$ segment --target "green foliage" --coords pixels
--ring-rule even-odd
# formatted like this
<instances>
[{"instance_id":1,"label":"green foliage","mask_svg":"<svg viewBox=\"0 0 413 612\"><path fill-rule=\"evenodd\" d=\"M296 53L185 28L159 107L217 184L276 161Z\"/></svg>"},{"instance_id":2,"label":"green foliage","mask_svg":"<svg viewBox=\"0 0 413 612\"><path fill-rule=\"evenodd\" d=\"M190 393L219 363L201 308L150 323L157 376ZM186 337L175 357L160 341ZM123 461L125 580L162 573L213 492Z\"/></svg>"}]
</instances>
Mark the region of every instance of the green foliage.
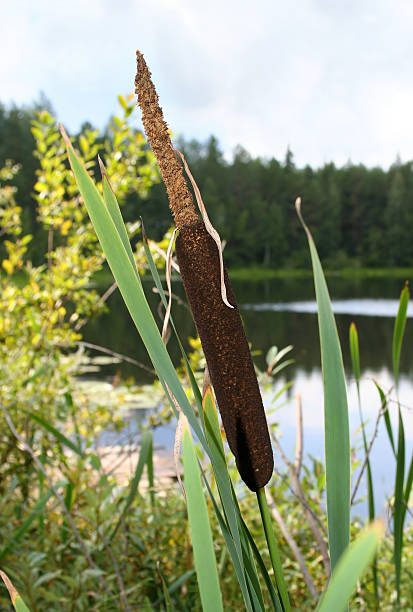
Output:
<instances>
[{"instance_id":1,"label":"green foliage","mask_svg":"<svg viewBox=\"0 0 413 612\"><path fill-rule=\"evenodd\" d=\"M347 396L342 356L340 344L327 286L315 244L311 234L301 217L300 204L296 202L297 212L307 234L311 255L317 304L324 392L324 420L326 477L329 548L332 571L349 544L350 526L350 451L349 430Z\"/></svg>"},{"instance_id":2,"label":"green foliage","mask_svg":"<svg viewBox=\"0 0 413 612\"><path fill-rule=\"evenodd\" d=\"M185 479L185 488L187 500L188 515L191 532L191 539L193 546L195 565L199 584L202 607L205 612L218 612L222 610L222 597L220 589L213 543L206 502L203 493L202 482L193 440L187 423L183 435L183 459Z\"/></svg>"},{"instance_id":3,"label":"green foliage","mask_svg":"<svg viewBox=\"0 0 413 612\"><path fill-rule=\"evenodd\" d=\"M17 204L20 195L12 184L19 173L19 167L9 160L0 171L0 235L3 239L0 278L0 398L0 491L5 492L14 477L18 477L18 488L27 511L42 497L42 491L31 491L30 480L35 470L31 455L22 453L4 418L7 412L16 430L39 455L46 466L65 462L63 433L56 445L56 432L61 426L67 432L82 431L86 424L97 433L106 426L110 415L107 408L89 403L88 411L83 410L84 398L75 392L73 376L80 371L84 351L78 347L82 327L90 318L99 314L105 306L98 292L92 288L94 275L102 268L104 260L85 210L80 206L73 176L67 164L65 152L55 120L48 110L40 110L32 122L32 133L39 165L35 185L37 221L46 237L47 251L45 260L38 266L32 262L28 248L33 239L24 229L22 206ZM150 186L158 177L152 154L146 150L143 138L129 127L127 120L133 105L122 98L126 107L122 116L113 118L108 138L98 140L98 132L88 129L79 136L79 144L90 172L94 172L96 152L104 153L122 204L131 190L146 196ZM76 423L76 414L88 415L82 426ZM137 231L137 225L128 224L129 237Z\"/></svg>"}]
</instances>

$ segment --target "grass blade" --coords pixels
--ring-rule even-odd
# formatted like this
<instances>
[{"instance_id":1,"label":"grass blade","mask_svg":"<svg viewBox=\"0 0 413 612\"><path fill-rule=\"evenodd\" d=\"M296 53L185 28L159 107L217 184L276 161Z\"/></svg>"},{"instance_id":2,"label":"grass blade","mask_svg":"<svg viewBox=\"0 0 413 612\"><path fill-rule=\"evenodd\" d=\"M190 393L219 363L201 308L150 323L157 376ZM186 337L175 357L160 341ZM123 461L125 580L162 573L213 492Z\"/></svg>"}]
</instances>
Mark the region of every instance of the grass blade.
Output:
<instances>
[{"instance_id":1,"label":"grass blade","mask_svg":"<svg viewBox=\"0 0 413 612\"><path fill-rule=\"evenodd\" d=\"M28 416L34 420L55 437L59 442L67 447L73 451L79 456L83 458L84 456L82 449L63 434L53 426L45 419L40 415L32 411L28 413Z\"/></svg>"},{"instance_id":2,"label":"grass blade","mask_svg":"<svg viewBox=\"0 0 413 612\"><path fill-rule=\"evenodd\" d=\"M396 460L396 472L394 498L393 518L394 526L394 558L396 582L397 601L400 602L400 590L402 563L403 539L403 521L405 514L404 498L403 493L405 469L405 441L404 426L400 406L398 407L398 440Z\"/></svg>"},{"instance_id":3,"label":"grass blade","mask_svg":"<svg viewBox=\"0 0 413 612\"><path fill-rule=\"evenodd\" d=\"M363 443L366 460L367 482L368 502L369 522L373 521L375 517L375 506L373 482L370 461L368 454L368 448L364 421L362 411L360 389L360 360L358 334L354 321L350 326L349 337L350 350L353 370L354 375L356 380L357 388L358 404ZM379 599L378 586L377 563L376 557L373 562L372 569L376 608L378 608Z\"/></svg>"},{"instance_id":4,"label":"grass blade","mask_svg":"<svg viewBox=\"0 0 413 612\"><path fill-rule=\"evenodd\" d=\"M153 436L151 432L148 452L147 463L147 470L148 480L150 495L152 509L156 508L155 507L154 476L153 453Z\"/></svg>"},{"instance_id":5,"label":"grass blade","mask_svg":"<svg viewBox=\"0 0 413 612\"><path fill-rule=\"evenodd\" d=\"M360 365L359 348L358 335L356 326L353 321L350 326L349 336L350 352L353 370L354 375L357 383L357 387L359 387L360 377Z\"/></svg>"},{"instance_id":6,"label":"grass blade","mask_svg":"<svg viewBox=\"0 0 413 612\"><path fill-rule=\"evenodd\" d=\"M341 612L346 610L349 600L356 587L357 582L366 571L376 553L379 544L384 534L384 529L381 523L376 523L368 527L346 551L333 572L327 589L323 596L317 609L318 612Z\"/></svg>"},{"instance_id":7,"label":"grass blade","mask_svg":"<svg viewBox=\"0 0 413 612\"><path fill-rule=\"evenodd\" d=\"M13 606L17 612L29 612L29 610L21 597L18 592L13 585L11 581L8 577L4 572L0 570L0 576L5 584L10 596Z\"/></svg>"},{"instance_id":8,"label":"grass blade","mask_svg":"<svg viewBox=\"0 0 413 612\"><path fill-rule=\"evenodd\" d=\"M215 459L213 469L229 529L230 535L232 539L231 544L228 548L234 565L247 608L251 605L245 574L244 557L242 550L238 521L239 509L233 491L227 468L224 449L215 402L212 393L211 387L208 387L205 393L202 406L203 418L205 433L209 446ZM217 508L215 510L217 514Z\"/></svg>"},{"instance_id":9,"label":"grass blade","mask_svg":"<svg viewBox=\"0 0 413 612\"><path fill-rule=\"evenodd\" d=\"M404 504L403 511L403 516L402 521L404 525L404 523L405 515L408 507L413 481L413 454L410 461L410 464L409 471L407 476L403 499Z\"/></svg>"},{"instance_id":10,"label":"grass blade","mask_svg":"<svg viewBox=\"0 0 413 612\"><path fill-rule=\"evenodd\" d=\"M106 172L106 170L99 156L98 157L102 178L104 202L118 233L132 266L136 272L136 276L139 282L141 283L140 277L137 270L130 243L124 223L121 214L119 205L115 194L112 188Z\"/></svg>"},{"instance_id":11,"label":"grass blade","mask_svg":"<svg viewBox=\"0 0 413 612\"><path fill-rule=\"evenodd\" d=\"M244 571L247 569L241 563L235 547L234 540L226 521L219 508L207 479L203 473L203 479L212 503L224 538L230 555L232 560L233 564L243 595L247 611L249 612L253 612L253 610L248 589Z\"/></svg>"},{"instance_id":12,"label":"grass blade","mask_svg":"<svg viewBox=\"0 0 413 612\"><path fill-rule=\"evenodd\" d=\"M396 458L396 453L393 433L388 407L387 397L382 389L375 380L374 383L380 396L381 402L381 409L383 413L386 428L389 439L393 452L393 453Z\"/></svg>"},{"instance_id":13,"label":"grass blade","mask_svg":"<svg viewBox=\"0 0 413 612\"><path fill-rule=\"evenodd\" d=\"M350 527L350 452L348 410L344 371L341 349L327 286L314 241L309 230L303 220L300 209L301 201L297 199L296 206L298 215L307 235L311 255L316 296L318 308L318 317L324 390L325 445L326 465L326 482L328 523L329 545L332 571L349 543Z\"/></svg>"},{"instance_id":14,"label":"grass blade","mask_svg":"<svg viewBox=\"0 0 413 612\"><path fill-rule=\"evenodd\" d=\"M277 544L274 531L272 526L271 515L269 511L268 504L265 495L265 489L261 488L257 493L257 497L263 525L272 564L274 572L274 576L278 592L285 612L290 612L291 608L287 589L284 578Z\"/></svg>"},{"instance_id":15,"label":"grass blade","mask_svg":"<svg viewBox=\"0 0 413 612\"><path fill-rule=\"evenodd\" d=\"M270 595L274 608L277 612L282 612L282 607L277 593L274 588L273 583L269 575L262 558L251 534L245 522L241 519L242 520L243 530L244 534L248 541L253 553L262 575Z\"/></svg>"},{"instance_id":16,"label":"grass blade","mask_svg":"<svg viewBox=\"0 0 413 612\"><path fill-rule=\"evenodd\" d=\"M405 329L406 321L407 309L410 295L408 285L406 284L401 293L398 312L396 317L393 338L393 369L396 387L396 389L398 388L399 374L399 368L401 348Z\"/></svg>"},{"instance_id":17,"label":"grass blade","mask_svg":"<svg viewBox=\"0 0 413 612\"><path fill-rule=\"evenodd\" d=\"M405 513L404 496L405 460L405 440L404 427L400 404L398 405L398 437L396 457L396 471L395 482L393 515L394 529L394 558L396 581L397 602L400 603L400 589L402 565L403 539L403 529ZM393 369L395 381L397 398L398 398L399 369L401 349L405 330L408 304L410 295L407 283L401 292L398 312L395 321L393 340Z\"/></svg>"},{"instance_id":18,"label":"grass blade","mask_svg":"<svg viewBox=\"0 0 413 612\"><path fill-rule=\"evenodd\" d=\"M367 473L368 505L370 523L375 519L375 513L374 492L370 460L368 456L368 449L366 433L362 411L360 391L360 365L359 346L358 335L356 326L353 321L350 326L349 337L350 350L354 377L355 375L357 386L357 391L360 422L362 434L364 450L367 461L366 465Z\"/></svg>"},{"instance_id":19,"label":"grass blade","mask_svg":"<svg viewBox=\"0 0 413 612\"><path fill-rule=\"evenodd\" d=\"M195 449L189 427L186 426L183 436L183 456L185 485L189 522L198 582L203 610L207 612L218 612L223 611L222 598L219 582L211 530L209 522L207 507L202 488L201 476L198 465Z\"/></svg>"}]
</instances>

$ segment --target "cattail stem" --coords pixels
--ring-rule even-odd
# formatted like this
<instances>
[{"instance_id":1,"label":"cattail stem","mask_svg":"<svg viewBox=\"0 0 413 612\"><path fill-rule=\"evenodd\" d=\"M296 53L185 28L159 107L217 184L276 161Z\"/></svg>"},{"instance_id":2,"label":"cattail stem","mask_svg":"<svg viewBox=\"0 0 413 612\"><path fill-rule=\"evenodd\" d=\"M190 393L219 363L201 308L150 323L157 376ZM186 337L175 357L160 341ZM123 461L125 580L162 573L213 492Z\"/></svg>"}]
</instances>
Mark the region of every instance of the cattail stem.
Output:
<instances>
[{"instance_id":1,"label":"cattail stem","mask_svg":"<svg viewBox=\"0 0 413 612\"><path fill-rule=\"evenodd\" d=\"M290 612L291 608L289 600L288 593L283 574L277 543L272 525L271 516L268 506L264 488L262 488L257 491L257 497L263 525L268 548L274 573L275 582L283 610L283 612Z\"/></svg>"}]
</instances>

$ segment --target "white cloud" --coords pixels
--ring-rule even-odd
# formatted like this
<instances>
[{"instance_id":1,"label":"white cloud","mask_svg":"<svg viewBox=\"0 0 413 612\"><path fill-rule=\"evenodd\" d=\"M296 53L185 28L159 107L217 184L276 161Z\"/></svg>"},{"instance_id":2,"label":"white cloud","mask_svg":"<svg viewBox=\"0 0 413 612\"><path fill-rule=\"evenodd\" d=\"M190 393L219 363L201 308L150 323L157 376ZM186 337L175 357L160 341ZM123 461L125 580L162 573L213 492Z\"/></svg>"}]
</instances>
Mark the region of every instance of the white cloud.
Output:
<instances>
[{"instance_id":1,"label":"white cloud","mask_svg":"<svg viewBox=\"0 0 413 612\"><path fill-rule=\"evenodd\" d=\"M188 137L204 138L213 132L227 151L240 143L254 155L283 157L289 144L299 164L321 164L332 159L341 165L350 158L355 162L389 165L399 152L403 160L412 158L413 131L411 117L413 82L411 75L413 48L410 26L413 15L413 5L406 1L387 2L339 3L322 0L306 0L294 6L268 0L256 2L212 0L208 3L183 0L124 1L116 6L107 0L61 2L17 0L4 6L0 51L3 61L0 67L1 101L31 102L42 89L52 101L62 121L74 130L86 118L101 127L116 108L115 95L133 91L136 46L144 53L153 75L167 120L173 130Z\"/></svg>"}]
</instances>

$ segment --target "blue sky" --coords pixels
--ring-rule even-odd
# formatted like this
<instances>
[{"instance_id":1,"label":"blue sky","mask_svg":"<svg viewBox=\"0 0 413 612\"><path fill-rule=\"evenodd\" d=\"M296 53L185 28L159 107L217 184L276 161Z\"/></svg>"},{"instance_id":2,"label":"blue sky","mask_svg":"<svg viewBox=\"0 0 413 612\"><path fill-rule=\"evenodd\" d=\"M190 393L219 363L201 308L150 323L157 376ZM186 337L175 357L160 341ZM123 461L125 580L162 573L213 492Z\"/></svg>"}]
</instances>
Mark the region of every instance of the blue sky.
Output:
<instances>
[{"instance_id":1,"label":"blue sky","mask_svg":"<svg viewBox=\"0 0 413 612\"><path fill-rule=\"evenodd\" d=\"M135 51L138 47L144 54L153 75L165 116L173 132L203 140L212 133L217 136L227 156L239 142L253 155L283 157L289 144L298 164L317 166L332 160L340 165L349 161L387 167L400 155L404 162L413 158L413 3L409 0L367 0L339 2L323 0L301 0L297 2L261 0L256 1L140 0L73 0L69 2L44 0L3 2L0 29L0 98L2 102L31 103L42 90L52 102L59 119L71 130L76 130L85 119L101 128L117 108L116 95L134 92ZM136 125L140 125L139 114L135 114Z\"/></svg>"}]
</instances>

